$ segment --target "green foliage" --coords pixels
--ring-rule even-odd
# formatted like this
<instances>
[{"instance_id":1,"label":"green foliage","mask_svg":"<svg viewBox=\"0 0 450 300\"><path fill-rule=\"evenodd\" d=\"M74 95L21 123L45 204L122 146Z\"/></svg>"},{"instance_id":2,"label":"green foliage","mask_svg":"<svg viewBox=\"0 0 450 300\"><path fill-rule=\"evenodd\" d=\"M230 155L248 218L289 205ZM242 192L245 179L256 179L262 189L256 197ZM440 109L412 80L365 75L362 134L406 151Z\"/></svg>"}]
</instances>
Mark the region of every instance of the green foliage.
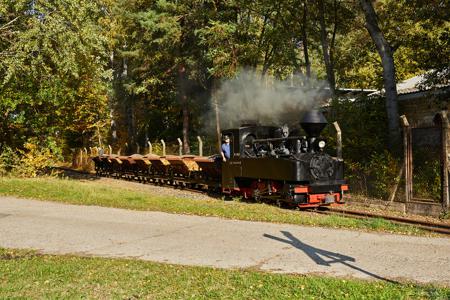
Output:
<instances>
[{"instance_id":1,"label":"green foliage","mask_svg":"<svg viewBox=\"0 0 450 300\"><path fill-rule=\"evenodd\" d=\"M154 142L153 144L152 142L152 154L159 155L163 155L163 148L162 144L158 142ZM166 154L168 154L167 152L167 148L166 150Z\"/></svg>"},{"instance_id":2,"label":"green foliage","mask_svg":"<svg viewBox=\"0 0 450 300\"><path fill-rule=\"evenodd\" d=\"M18 150L14 151L8 147L0 154L0 175L2 176L9 175L21 177L35 177L49 173L49 168L55 166L57 161L57 156L52 152L50 148L39 147L37 144L27 143L24 146L24 150Z\"/></svg>"},{"instance_id":3,"label":"green foliage","mask_svg":"<svg viewBox=\"0 0 450 300\"><path fill-rule=\"evenodd\" d=\"M56 160L56 156L51 152L49 148L42 148L30 143L25 143L25 150L19 150L20 162L14 167L13 174L17 176L28 177L35 177L39 175L47 174L49 167L55 166Z\"/></svg>"},{"instance_id":4,"label":"green foliage","mask_svg":"<svg viewBox=\"0 0 450 300\"><path fill-rule=\"evenodd\" d=\"M14 151L9 147L4 147L4 148L0 155L0 176L4 176L8 174L20 163L20 159L17 153Z\"/></svg>"},{"instance_id":5,"label":"green foliage","mask_svg":"<svg viewBox=\"0 0 450 300\"><path fill-rule=\"evenodd\" d=\"M397 80L401 81L429 70L434 69L440 70L448 68L448 59L450 52L449 37L450 33L449 10L449 3L445 1L427 1L385 0L374 3L381 29L387 40L393 48ZM356 88L383 87L381 63L370 37L364 25L364 21L360 13L356 12L355 17L351 21L353 30L345 35L337 38L336 47L336 67L338 82L341 86ZM449 73L447 72L444 80L449 81Z\"/></svg>"},{"instance_id":6,"label":"green foliage","mask_svg":"<svg viewBox=\"0 0 450 300\"><path fill-rule=\"evenodd\" d=\"M237 26L236 24L213 20L211 20L207 26L196 31L197 34L200 40L199 45L206 46L209 50L206 55L211 62L211 66L207 71L212 75L221 78L231 77L235 75L237 66L238 66L237 61L236 36Z\"/></svg>"},{"instance_id":7,"label":"green foliage","mask_svg":"<svg viewBox=\"0 0 450 300\"><path fill-rule=\"evenodd\" d=\"M0 15L0 88L0 131L1 141L0 148L6 144L13 148L23 148L26 141L33 137L39 137L56 142L55 146L63 149L65 142L62 138L67 131L76 131L80 135L88 134L90 127L96 122L105 119L107 88L106 82L110 72L105 68L107 60L106 40L99 22L103 12L100 3L82 0L68 2L28 1L12 1L8 0L1 5L4 13Z\"/></svg>"},{"instance_id":8,"label":"green foliage","mask_svg":"<svg viewBox=\"0 0 450 300\"><path fill-rule=\"evenodd\" d=\"M413 178L414 196L420 198L428 198L437 199L437 200L441 198L441 167L439 158L439 154L432 151L420 149L419 151L414 151L413 155L413 159L414 169Z\"/></svg>"},{"instance_id":9,"label":"green foliage","mask_svg":"<svg viewBox=\"0 0 450 300\"><path fill-rule=\"evenodd\" d=\"M383 153L387 144L387 119L384 106L384 99L380 97L366 97L368 98L348 99L334 99L331 103L327 111L327 119L330 123L337 121L340 126L343 133L343 151L344 159L349 159L358 162L366 161L373 153ZM327 131L323 132L333 141L334 137L334 133L332 126L328 126Z\"/></svg>"},{"instance_id":10,"label":"green foliage","mask_svg":"<svg viewBox=\"0 0 450 300\"><path fill-rule=\"evenodd\" d=\"M110 143L116 150L127 142L134 151L137 142L142 149L148 140L176 141L183 131L183 109L188 118L191 143L196 144L195 136L211 134L204 124L211 108L210 98L219 87L221 79L233 77L240 69L247 68L258 73L284 79L296 73L306 73L306 50L308 50L312 73L322 80L325 76L319 20L322 16L318 7L319 1L293 0L172 1L168 0L97 0L51 1L5 0L0 2L0 150L13 149L24 150L27 142L52 149L52 153L69 155L72 149ZM431 69L429 83L449 82L448 66L450 25L448 3L444 1L406 1L382 0L374 3L381 29L393 48L398 81ZM338 87L381 88L383 84L380 60L365 26L362 12L356 2L324 0L325 39L328 43ZM344 132L344 154L349 166L364 173L371 157L384 153L386 121L384 101L372 98L354 102L343 100L332 104L334 111L330 112L330 120L338 120Z\"/></svg>"},{"instance_id":11,"label":"green foliage","mask_svg":"<svg viewBox=\"0 0 450 300\"><path fill-rule=\"evenodd\" d=\"M384 199L386 200L389 196L394 184L398 183L396 180L400 166L399 160L394 158L387 150L381 153L372 153L368 158L363 161L345 160L346 172L346 176L351 186L352 192L366 195L371 197Z\"/></svg>"},{"instance_id":12,"label":"green foliage","mask_svg":"<svg viewBox=\"0 0 450 300\"><path fill-rule=\"evenodd\" d=\"M401 166L399 159L394 157L391 153L386 150L387 140L386 117L384 107L384 99L376 97L371 97L353 100L343 99L334 99L329 108L328 107L327 118L329 122L337 121L340 126L343 133L343 151L345 166L345 173L351 187L353 193L360 193L371 197L387 199L392 189ZM335 132L329 125L327 129L324 133L330 141L328 145L335 145Z\"/></svg>"},{"instance_id":13,"label":"green foliage","mask_svg":"<svg viewBox=\"0 0 450 300\"><path fill-rule=\"evenodd\" d=\"M400 168L400 164L399 160L394 158L387 150L382 153L376 153L372 154L367 165L365 167L365 173L368 178L367 182L369 183L368 190L369 194L379 198L387 199L390 194L393 185L397 183L396 181L396 177Z\"/></svg>"},{"instance_id":14,"label":"green foliage","mask_svg":"<svg viewBox=\"0 0 450 300\"><path fill-rule=\"evenodd\" d=\"M375 97L370 97L353 100L334 99L327 111L327 119L332 122L337 121L342 129L343 137L343 151L345 166L345 175L350 184L352 192L386 200L389 196L394 185L398 183L396 178L401 168L401 160L386 150L387 140L386 120L383 103L384 99ZM416 147L413 154L414 174L413 182L414 190L414 197L440 199L441 191L439 154L429 149L421 149ZM323 132L329 140L328 145L335 145L335 133L331 125ZM331 148L329 154L334 154L336 150Z\"/></svg>"}]
</instances>

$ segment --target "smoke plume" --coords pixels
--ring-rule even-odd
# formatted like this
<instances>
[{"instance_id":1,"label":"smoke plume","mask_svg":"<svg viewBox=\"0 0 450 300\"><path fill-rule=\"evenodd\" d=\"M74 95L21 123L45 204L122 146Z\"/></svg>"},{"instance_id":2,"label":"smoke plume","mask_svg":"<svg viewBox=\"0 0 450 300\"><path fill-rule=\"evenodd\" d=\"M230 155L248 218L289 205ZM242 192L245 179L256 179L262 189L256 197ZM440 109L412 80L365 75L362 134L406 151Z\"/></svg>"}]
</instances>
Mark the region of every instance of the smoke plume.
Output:
<instances>
[{"instance_id":1,"label":"smoke plume","mask_svg":"<svg viewBox=\"0 0 450 300\"><path fill-rule=\"evenodd\" d=\"M294 76L288 80L280 81L268 76L261 78L261 75L255 73L250 71L241 71L237 77L223 82L217 94L217 103L219 110L221 129L237 127L243 123L248 122L255 122L265 125L280 125L284 124L293 125L299 123L303 111L319 106L318 105L327 97L328 93L325 82L307 78L300 76ZM212 103L214 109L215 103Z\"/></svg>"}]
</instances>

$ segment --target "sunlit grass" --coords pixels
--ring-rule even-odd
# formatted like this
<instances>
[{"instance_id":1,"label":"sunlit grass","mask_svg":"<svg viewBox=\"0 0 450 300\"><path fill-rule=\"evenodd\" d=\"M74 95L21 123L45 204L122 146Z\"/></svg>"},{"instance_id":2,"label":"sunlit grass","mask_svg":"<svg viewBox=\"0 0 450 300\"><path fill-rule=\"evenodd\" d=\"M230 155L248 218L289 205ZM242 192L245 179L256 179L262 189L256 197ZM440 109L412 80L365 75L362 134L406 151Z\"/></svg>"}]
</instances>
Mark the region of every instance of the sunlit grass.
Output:
<instances>
[{"instance_id":1,"label":"sunlit grass","mask_svg":"<svg viewBox=\"0 0 450 300\"><path fill-rule=\"evenodd\" d=\"M164 212L205 216L213 216L232 219L281 223L339 228L343 228L411 234L424 234L424 232L412 226L400 225L381 219L355 219L332 215L320 215L279 208L273 205L253 203L245 203L237 201L225 201L218 199L208 199L198 200L168 196L156 195L148 191L130 186L123 188L116 185L112 186L100 181L80 181L68 179L46 178L48 177L28 179L2 177L0 181L0 195L6 195L84 205L92 205L122 208L137 210L160 211Z\"/></svg>"},{"instance_id":2,"label":"sunlit grass","mask_svg":"<svg viewBox=\"0 0 450 300\"><path fill-rule=\"evenodd\" d=\"M405 283L396 283L341 279L326 277L272 274L249 270L226 270L203 267L192 267L122 259L86 258L74 256L61 256L41 255L32 251L0 249L0 298L5 299L19 298L34 299L50 298L55 299L69 298L74 299L88 298L101 299L228 299L377 299L450 299L450 290L433 286L424 286Z\"/></svg>"}]
</instances>

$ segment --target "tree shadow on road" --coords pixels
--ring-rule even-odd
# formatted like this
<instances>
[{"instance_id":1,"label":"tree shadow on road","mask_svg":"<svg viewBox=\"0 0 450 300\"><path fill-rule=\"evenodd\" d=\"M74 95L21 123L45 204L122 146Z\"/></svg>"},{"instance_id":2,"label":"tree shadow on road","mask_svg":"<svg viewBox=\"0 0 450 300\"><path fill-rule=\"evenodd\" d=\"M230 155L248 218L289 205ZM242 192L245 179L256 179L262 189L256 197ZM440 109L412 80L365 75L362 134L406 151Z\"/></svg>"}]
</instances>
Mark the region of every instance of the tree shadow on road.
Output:
<instances>
[{"instance_id":1,"label":"tree shadow on road","mask_svg":"<svg viewBox=\"0 0 450 300\"><path fill-rule=\"evenodd\" d=\"M395 283L399 283L397 282L380 276L363 269L349 262L356 262L355 258L346 255L317 248L310 245L304 243L297 238L293 236L290 232L284 231L280 231L287 239L282 238L267 234L263 234L263 236L274 240L288 244L302 251L312 259L316 264L326 266L330 266L335 263L339 263L365 274L371 277L388 282Z\"/></svg>"}]
</instances>

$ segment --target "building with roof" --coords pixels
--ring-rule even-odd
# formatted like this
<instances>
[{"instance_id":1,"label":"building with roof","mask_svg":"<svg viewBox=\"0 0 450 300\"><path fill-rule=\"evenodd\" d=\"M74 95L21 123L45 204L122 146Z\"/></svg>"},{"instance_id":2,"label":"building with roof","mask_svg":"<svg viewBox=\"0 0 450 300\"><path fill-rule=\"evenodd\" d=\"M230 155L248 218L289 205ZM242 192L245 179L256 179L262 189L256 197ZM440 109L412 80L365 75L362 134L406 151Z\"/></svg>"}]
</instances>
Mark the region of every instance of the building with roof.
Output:
<instances>
[{"instance_id":1,"label":"building with roof","mask_svg":"<svg viewBox=\"0 0 450 300\"><path fill-rule=\"evenodd\" d=\"M405 114L412 127L429 127L434 126L433 120L436 114L440 111L449 109L450 101L450 83L430 86L425 84L426 78L426 74L422 74L411 78L397 84L398 99L399 111L400 115Z\"/></svg>"}]
</instances>

